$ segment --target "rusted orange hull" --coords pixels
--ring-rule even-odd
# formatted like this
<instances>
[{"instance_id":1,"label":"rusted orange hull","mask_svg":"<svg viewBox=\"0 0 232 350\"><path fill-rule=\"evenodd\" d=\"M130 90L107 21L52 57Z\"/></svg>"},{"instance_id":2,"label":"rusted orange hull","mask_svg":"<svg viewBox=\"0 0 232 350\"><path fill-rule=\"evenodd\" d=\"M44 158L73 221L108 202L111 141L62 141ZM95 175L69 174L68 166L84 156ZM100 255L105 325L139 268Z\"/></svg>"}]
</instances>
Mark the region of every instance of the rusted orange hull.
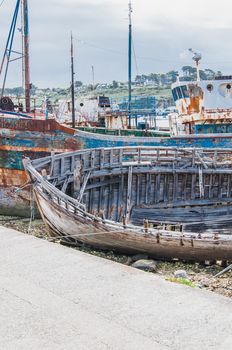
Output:
<instances>
[{"instance_id":1,"label":"rusted orange hull","mask_svg":"<svg viewBox=\"0 0 232 350\"><path fill-rule=\"evenodd\" d=\"M81 149L82 145L76 136L74 138L75 130L62 125L55 120L23 119L7 117L0 117L0 214L9 215L21 215L26 216L30 215L29 204L30 206L30 187L28 186L19 190L27 181L27 177L24 171L22 160L26 157L33 159L44 157L54 153L59 153Z\"/></svg>"}]
</instances>

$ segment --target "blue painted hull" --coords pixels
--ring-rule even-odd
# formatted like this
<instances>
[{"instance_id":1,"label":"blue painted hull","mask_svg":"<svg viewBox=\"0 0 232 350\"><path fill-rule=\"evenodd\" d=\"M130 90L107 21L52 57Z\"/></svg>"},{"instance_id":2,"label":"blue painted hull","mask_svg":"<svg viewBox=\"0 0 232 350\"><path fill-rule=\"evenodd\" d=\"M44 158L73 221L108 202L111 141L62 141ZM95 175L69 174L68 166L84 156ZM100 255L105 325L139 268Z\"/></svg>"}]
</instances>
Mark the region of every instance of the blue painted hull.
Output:
<instances>
[{"instance_id":1,"label":"blue painted hull","mask_svg":"<svg viewBox=\"0 0 232 350\"><path fill-rule=\"evenodd\" d=\"M90 132L86 132L77 130L75 135L78 139L83 148L98 148L132 146L158 146L173 147L190 148L194 147L203 148L232 148L232 134L195 135L191 135L178 137L142 137L120 136L115 136L95 134Z\"/></svg>"},{"instance_id":2,"label":"blue painted hull","mask_svg":"<svg viewBox=\"0 0 232 350\"><path fill-rule=\"evenodd\" d=\"M0 213L5 214L10 213L16 215L29 215L28 209L30 196L27 188L16 195L15 189L21 186L27 181L22 162L24 157L28 157L32 159L39 158L49 155L51 151L62 152L87 148L99 148L137 146L154 146L175 147L190 148L194 147L203 148L232 148L232 134L200 135L193 135L185 137L145 137L123 136L101 135L83 131L70 129L52 120L45 121L40 120L4 118L0 118Z\"/></svg>"}]
</instances>

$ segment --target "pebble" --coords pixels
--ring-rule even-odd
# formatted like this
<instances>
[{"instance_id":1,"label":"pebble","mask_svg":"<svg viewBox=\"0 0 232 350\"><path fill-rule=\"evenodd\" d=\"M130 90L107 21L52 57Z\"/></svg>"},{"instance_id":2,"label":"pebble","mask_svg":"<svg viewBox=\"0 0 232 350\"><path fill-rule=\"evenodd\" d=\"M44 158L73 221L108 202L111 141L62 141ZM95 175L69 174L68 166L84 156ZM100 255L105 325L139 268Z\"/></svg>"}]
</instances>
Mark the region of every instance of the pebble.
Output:
<instances>
[{"instance_id":1,"label":"pebble","mask_svg":"<svg viewBox=\"0 0 232 350\"><path fill-rule=\"evenodd\" d=\"M145 271L152 272L156 272L157 268L157 264L156 261L152 260L148 260L143 259L139 260L132 264L132 267Z\"/></svg>"},{"instance_id":2,"label":"pebble","mask_svg":"<svg viewBox=\"0 0 232 350\"><path fill-rule=\"evenodd\" d=\"M188 279L188 276L186 271L184 270L176 270L174 273L175 278L181 278Z\"/></svg>"}]
</instances>

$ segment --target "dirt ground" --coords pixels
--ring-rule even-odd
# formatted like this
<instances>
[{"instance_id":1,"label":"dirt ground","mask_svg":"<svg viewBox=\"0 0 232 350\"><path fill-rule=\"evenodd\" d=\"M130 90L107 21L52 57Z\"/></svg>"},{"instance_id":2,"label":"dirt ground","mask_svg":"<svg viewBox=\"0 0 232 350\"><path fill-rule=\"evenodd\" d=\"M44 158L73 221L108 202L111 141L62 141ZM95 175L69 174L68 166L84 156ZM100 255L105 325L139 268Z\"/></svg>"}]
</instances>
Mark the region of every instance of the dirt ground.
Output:
<instances>
[{"instance_id":1,"label":"dirt ground","mask_svg":"<svg viewBox=\"0 0 232 350\"><path fill-rule=\"evenodd\" d=\"M213 265L208 265L208 266L197 263L190 264L177 261L172 262L156 261L157 265L156 273L162 276L163 278L176 283L183 283L195 288L204 288L223 295L232 298L232 270L224 274L220 277L216 278L214 276L224 268L220 266L220 263ZM32 222L28 219L5 217L0 217L0 225L8 227L37 237L43 239L48 239L46 228L42 221L43 220L36 220ZM123 264L130 265L132 264L132 260L130 256L115 253L111 251L101 251L88 247L82 247L74 248L85 252L118 262ZM188 281L179 280L174 278L174 272L178 270L185 270L188 277ZM57 240L56 243L60 243Z\"/></svg>"}]
</instances>

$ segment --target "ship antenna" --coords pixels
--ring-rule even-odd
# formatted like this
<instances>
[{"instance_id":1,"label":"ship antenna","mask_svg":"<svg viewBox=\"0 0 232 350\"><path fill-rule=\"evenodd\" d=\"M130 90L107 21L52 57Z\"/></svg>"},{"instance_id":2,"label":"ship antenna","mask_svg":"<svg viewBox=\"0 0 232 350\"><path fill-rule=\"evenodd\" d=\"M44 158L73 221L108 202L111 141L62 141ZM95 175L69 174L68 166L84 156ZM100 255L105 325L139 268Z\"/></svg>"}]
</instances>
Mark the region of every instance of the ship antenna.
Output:
<instances>
[{"instance_id":1,"label":"ship antenna","mask_svg":"<svg viewBox=\"0 0 232 350\"><path fill-rule=\"evenodd\" d=\"M28 8L28 0L22 0L23 8L23 25L24 39L23 52L24 62L24 66L25 78L24 76L25 92L26 112L28 112L29 113L31 108L30 103L30 70L29 49L29 29Z\"/></svg>"},{"instance_id":2,"label":"ship antenna","mask_svg":"<svg viewBox=\"0 0 232 350\"><path fill-rule=\"evenodd\" d=\"M202 58L202 57L201 53L194 51L191 47L189 50L192 54L193 52L193 57L191 58L195 61L196 65L197 77L197 82L200 82L200 61Z\"/></svg>"},{"instance_id":3,"label":"ship antenna","mask_svg":"<svg viewBox=\"0 0 232 350\"><path fill-rule=\"evenodd\" d=\"M131 102L132 84L132 5L131 0L129 2L129 37L128 56L128 109L129 125L129 129L131 129Z\"/></svg>"},{"instance_id":4,"label":"ship antenna","mask_svg":"<svg viewBox=\"0 0 232 350\"><path fill-rule=\"evenodd\" d=\"M75 74L74 69L74 58L73 41L73 36L71 32L71 86L72 104L72 128L75 128L75 97L74 82L74 78Z\"/></svg>"}]
</instances>

